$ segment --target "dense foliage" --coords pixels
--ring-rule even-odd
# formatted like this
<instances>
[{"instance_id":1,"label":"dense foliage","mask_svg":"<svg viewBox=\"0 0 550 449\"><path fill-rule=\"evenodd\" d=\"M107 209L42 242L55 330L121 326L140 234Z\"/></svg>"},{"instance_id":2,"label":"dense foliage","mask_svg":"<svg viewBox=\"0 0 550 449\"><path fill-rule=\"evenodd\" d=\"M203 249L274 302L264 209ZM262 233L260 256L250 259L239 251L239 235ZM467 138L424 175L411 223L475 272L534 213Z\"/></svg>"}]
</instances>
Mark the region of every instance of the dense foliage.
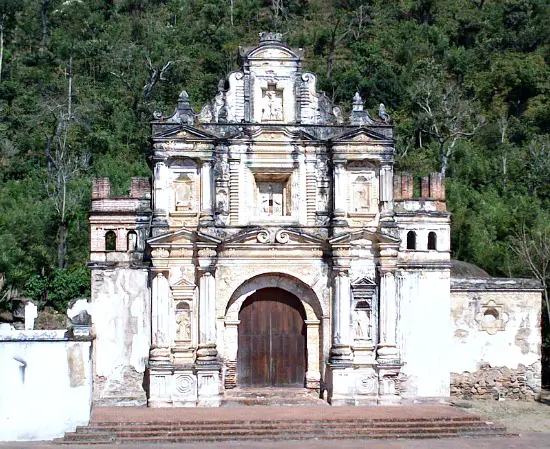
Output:
<instances>
[{"instance_id":1,"label":"dense foliage","mask_svg":"<svg viewBox=\"0 0 550 449\"><path fill-rule=\"evenodd\" d=\"M535 264L548 264L550 169L550 6L548 0L368 0L63 0L1 0L0 9L0 272L6 277L0 302L15 294L24 294L61 309L72 296L86 294L90 285L84 271L89 245L87 218L90 202L90 177L110 176L117 193L125 193L131 176L147 175L148 123L154 110L170 113L181 88L188 90L196 110L215 93L219 78L236 67L237 45L256 43L259 30L281 31L290 45L305 48L306 68L319 74L320 87L337 103L348 107L357 89L373 111L382 101L392 115L396 130L399 168L421 175L434 170L446 173L449 206L453 214L453 257L480 265L493 275L536 275L525 254L538 254Z\"/></svg>"}]
</instances>

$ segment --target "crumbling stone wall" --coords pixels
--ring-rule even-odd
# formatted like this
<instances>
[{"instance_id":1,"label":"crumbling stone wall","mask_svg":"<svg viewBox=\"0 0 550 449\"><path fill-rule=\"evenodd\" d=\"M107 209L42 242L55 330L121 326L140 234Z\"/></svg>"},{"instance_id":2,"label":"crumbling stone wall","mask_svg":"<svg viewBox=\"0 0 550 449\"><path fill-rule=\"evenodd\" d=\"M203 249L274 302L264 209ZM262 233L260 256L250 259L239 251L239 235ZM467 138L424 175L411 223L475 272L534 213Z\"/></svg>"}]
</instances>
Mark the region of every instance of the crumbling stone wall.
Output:
<instances>
[{"instance_id":1,"label":"crumbling stone wall","mask_svg":"<svg viewBox=\"0 0 550 449\"><path fill-rule=\"evenodd\" d=\"M541 339L540 317L541 311L541 286L537 281L526 279L502 279L486 277L488 278L452 278L451 283L451 319L453 331L451 353L451 396L466 398L496 398L500 397L526 400L535 398L540 391L541 383L541 355L540 351Z\"/></svg>"},{"instance_id":2,"label":"crumbling stone wall","mask_svg":"<svg viewBox=\"0 0 550 449\"><path fill-rule=\"evenodd\" d=\"M541 365L539 361L529 366L520 365L515 369L504 367L492 367L488 365L483 366L476 372L451 373L451 396L466 399L472 399L476 398L487 399L496 399L500 398L525 400L536 399L540 392L541 388Z\"/></svg>"}]
</instances>

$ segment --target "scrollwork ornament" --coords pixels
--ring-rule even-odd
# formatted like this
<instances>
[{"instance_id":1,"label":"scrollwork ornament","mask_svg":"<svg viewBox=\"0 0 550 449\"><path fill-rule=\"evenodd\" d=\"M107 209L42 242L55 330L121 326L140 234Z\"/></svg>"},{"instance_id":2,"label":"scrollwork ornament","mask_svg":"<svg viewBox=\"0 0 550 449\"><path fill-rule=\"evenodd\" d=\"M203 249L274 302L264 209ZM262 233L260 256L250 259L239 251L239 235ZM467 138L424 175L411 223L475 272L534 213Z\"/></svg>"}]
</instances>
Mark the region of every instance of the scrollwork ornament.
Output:
<instances>
[{"instance_id":1,"label":"scrollwork ornament","mask_svg":"<svg viewBox=\"0 0 550 449\"><path fill-rule=\"evenodd\" d=\"M276 232L275 237L275 241L279 243L284 244L288 243L290 240L290 236L287 231L283 230L280 230Z\"/></svg>"},{"instance_id":2,"label":"scrollwork ornament","mask_svg":"<svg viewBox=\"0 0 550 449\"><path fill-rule=\"evenodd\" d=\"M261 243L269 243L270 241L270 233L266 230L262 230L258 233L257 238L258 242Z\"/></svg>"}]
</instances>

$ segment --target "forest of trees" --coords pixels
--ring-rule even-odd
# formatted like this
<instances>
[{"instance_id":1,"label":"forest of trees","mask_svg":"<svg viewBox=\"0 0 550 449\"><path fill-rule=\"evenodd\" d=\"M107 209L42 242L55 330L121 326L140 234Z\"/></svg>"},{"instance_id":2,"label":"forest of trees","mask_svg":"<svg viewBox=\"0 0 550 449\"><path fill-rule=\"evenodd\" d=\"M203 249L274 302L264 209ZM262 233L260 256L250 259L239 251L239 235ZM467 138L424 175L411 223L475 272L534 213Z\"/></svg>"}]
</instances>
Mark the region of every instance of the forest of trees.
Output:
<instances>
[{"instance_id":1,"label":"forest of trees","mask_svg":"<svg viewBox=\"0 0 550 449\"><path fill-rule=\"evenodd\" d=\"M89 246L88 217L92 176L110 176L116 194L125 194L132 176L148 176L149 122L155 109L171 114L180 90L187 89L196 110L216 92L218 80L237 65L237 46L256 44L259 30L280 31L289 45L305 49L306 69L318 74L321 89L349 111L353 94L358 90L372 111L384 102L395 126L398 169L422 175L435 170L445 174L452 221L452 257L479 265L492 275L537 277L547 285L550 274L549 260L550 242L550 1L542 0L230 0L0 0L0 307L7 308L14 296L25 296L61 311L73 297L89 294L89 274L86 268Z\"/></svg>"}]
</instances>

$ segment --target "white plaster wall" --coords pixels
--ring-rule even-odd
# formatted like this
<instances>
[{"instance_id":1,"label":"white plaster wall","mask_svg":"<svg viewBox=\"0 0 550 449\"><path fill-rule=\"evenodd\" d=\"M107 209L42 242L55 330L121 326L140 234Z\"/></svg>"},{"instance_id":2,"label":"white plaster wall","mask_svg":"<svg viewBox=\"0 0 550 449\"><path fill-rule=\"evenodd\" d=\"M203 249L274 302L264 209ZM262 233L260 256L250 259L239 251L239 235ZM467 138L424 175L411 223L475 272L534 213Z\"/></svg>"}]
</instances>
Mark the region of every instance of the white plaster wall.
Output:
<instances>
[{"instance_id":1,"label":"white plaster wall","mask_svg":"<svg viewBox=\"0 0 550 449\"><path fill-rule=\"evenodd\" d=\"M500 291L453 291L451 295L452 339L450 351L453 355L450 366L452 372L458 373L478 371L481 364L488 364L494 367L505 367L516 369L521 364L528 366L540 360L540 309L541 305L540 292ZM503 305L501 311L507 314L508 320L504 325L504 330L496 331L493 336L485 330L480 329L480 325L476 319L476 315L483 310L483 306L492 300L498 305Z\"/></svg>"},{"instance_id":2,"label":"white plaster wall","mask_svg":"<svg viewBox=\"0 0 550 449\"><path fill-rule=\"evenodd\" d=\"M120 268L112 270L92 270L92 301L91 312L95 337L94 348L94 401L107 401L137 405L145 400L145 393L142 387L143 375L148 358L151 340L150 307L150 296L148 282L148 272L144 269L127 269Z\"/></svg>"},{"instance_id":3,"label":"white plaster wall","mask_svg":"<svg viewBox=\"0 0 550 449\"><path fill-rule=\"evenodd\" d=\"M9 441L49 440L61 436L68 431L74 431L77 425L86 425L90 418L92 382L91 342L59 341L1 341L0 346L0 441Z\"/></svg>"},{"instance_id":4,"label":"white plaster wall","mask_svg":"<svg viewBox=\"0 0 550 449\"><path fill-rule=\"evenodd\" d=\"M398 278L398 308L397 339L403 365L401 372L407 376L406 384L407 389L403 397L412 398L421 398L448 397L450 393L449 345L451 332L449 311L450 305L450 284L448 270L438 270L430 271L425 269L421 271L403 271Z\"/></svg>"}]
</instances>

